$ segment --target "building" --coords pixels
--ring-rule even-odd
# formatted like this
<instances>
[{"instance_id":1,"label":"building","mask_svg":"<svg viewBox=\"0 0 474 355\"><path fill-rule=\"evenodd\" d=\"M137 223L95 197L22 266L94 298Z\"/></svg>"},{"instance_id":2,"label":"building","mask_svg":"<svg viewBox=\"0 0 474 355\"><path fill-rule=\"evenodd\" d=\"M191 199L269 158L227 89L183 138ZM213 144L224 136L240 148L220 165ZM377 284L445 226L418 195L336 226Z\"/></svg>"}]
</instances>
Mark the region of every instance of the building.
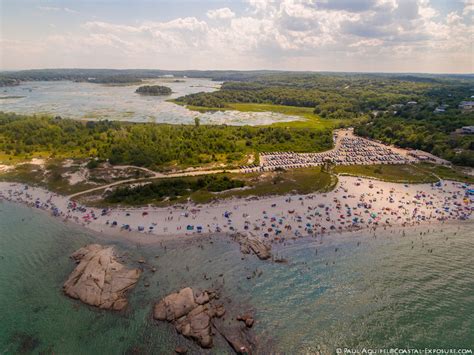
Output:
<instances>
[{"instance_id":1,"label":"building","mask_svg":"<svg viewBox=\"0 0 474 355\"><path fill-rule=\"evenodd\" d=\"M459 105L459 109L469 111L474 110L474 101L462 101Z\"/></svg>"}]
</instances>

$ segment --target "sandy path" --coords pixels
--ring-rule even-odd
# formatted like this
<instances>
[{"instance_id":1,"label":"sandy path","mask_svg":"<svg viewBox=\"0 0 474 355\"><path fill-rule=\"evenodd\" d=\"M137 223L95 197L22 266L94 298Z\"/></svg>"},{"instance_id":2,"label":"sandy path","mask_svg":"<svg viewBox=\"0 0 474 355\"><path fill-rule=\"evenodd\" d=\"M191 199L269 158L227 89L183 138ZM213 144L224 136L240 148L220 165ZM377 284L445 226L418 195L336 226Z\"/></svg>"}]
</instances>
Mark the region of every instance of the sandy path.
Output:
<instances>
[{"instance_id":1,"label":"sandy path","mask_svg":"<svg viewBox=\"0 0 474 355\"><path fill-rule=\"evenodd\" d=\"M118 168L134 168L141 169L154 175L146 178L135 178L131 179L123 180L93 188L72 194L68 196L69 199L73 199L79 196L93 192L102 190L113 187L118 185L130 183L138 183L143 182L150 181L150 179L159 179L179 177L194 176L213 174L224 173L222 172L237 173L241 171L239 169L229 170L224 169L214 170L198 170L188 171L166 174L155 172L145 168L141 168L133 166L121 166Z\"/></svg>"}]
</instances>

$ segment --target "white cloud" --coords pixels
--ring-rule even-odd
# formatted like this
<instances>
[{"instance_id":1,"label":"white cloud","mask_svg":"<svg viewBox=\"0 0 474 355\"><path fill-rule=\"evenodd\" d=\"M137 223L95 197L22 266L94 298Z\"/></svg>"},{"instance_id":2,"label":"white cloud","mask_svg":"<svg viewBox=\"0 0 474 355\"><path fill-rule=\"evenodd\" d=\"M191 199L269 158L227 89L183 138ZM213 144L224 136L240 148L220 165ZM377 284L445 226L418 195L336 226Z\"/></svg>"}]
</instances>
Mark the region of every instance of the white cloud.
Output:
<instances>
[{"instance_id":1,"label":"white cloud","mask_svg":"<svg viewBox=\"0 0 474 355\"><path fill-rule=\"evenodd\" d=\"M23 42L6 44L3 66L16 65L15 55L21 56L21 46L30 47L27 51L41 54L26 60L41 59L50 66L77 66L76 61L83 62L92 67L107 66L178 68L198 68L202 69L223 68L247 69L259 68L326 70L385 70L429 71L445 65L442 71L472 71L472 54L469 50L472 46L471 29L469 19L471 5L467 1L464 10L442 14L426 0L246 0L247 8L237 14L228 7L203 11L208 19L197 16L179 17L166 21L148 21L121 23L102 21L85 22L71 34L57 29L58 35L45 38L41 41ZM54 8L44 11L69 11L64 8ZM11 53L7 50L9 46L13 48Z\"/></svg>"},{"instance_id":2,"label":"white cloud","mask_svg":"<svg viewBox=\"0 0 474 355\"><path fill-rule=\"evenodd\" d=\"M75 14L80 12L77 11L66 7L62 9L64 10L64 11L69 13L73 13Z\"/></svg>"},{"instance_id":3,"label":"white cloud","mask_svg":"<svg viewBox=\"0 0 474 355\"><path fill-rule=\"evenodd\" d=\"M58 7L42 6L38 6L38 9L45 11L59 11L62 9Z\"/></svg>"},{"instance_id":4,"label":"white cloud","mask_svg":"<svg viewBox=\"0 0 474 355\"><path fill-rule=\"evenodd\" d=\"M208 18L213 19L229 19L235 17L235 13L230 9L226 7L225 8L221 8L207 11L206 15L207 15Z\"/></svg>"},{"instance_id":5,"label":"white cloud","mask_svg":"<svg viewBox=\"0 0 474 355\"><path fill-rule=\"evenodd\" d=\"M474 12L474 2L471 0L464 0L463 16L464 15L468 15L473 12Z\"/></svg>"},{"instance_id":6,"label":"white cloud","mask_svg":"<svg viewBox=\"0 0 474 355\"><path fill-rule=\"evenodd\" d=\"M62 11L70 13L78 13L78 11L71 9L67 7L61 7L43 6L38 6L37 8L40 10L44 11L57 12Z\"/></svg>"}]
</instances>

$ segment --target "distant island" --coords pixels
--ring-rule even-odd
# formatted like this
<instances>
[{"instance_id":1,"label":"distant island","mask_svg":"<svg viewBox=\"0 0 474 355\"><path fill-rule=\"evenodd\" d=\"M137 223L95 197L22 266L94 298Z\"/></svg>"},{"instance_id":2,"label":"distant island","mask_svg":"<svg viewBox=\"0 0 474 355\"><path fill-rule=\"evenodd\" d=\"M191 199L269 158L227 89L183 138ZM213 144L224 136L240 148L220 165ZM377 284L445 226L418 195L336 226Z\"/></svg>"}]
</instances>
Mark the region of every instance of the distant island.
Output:
<instances>
[{"instance_id":1,"label":"distant island","mask_svg":"<svg viewBox=\"0 0 474 355\"><path fill-rule=\"evenodd\" d=\"M145 95L171 95L172 91L169 87L157 85L147 85L143 86L141 86L136 90L136 94L137 93Z\"/></svg>"}]
</instances>

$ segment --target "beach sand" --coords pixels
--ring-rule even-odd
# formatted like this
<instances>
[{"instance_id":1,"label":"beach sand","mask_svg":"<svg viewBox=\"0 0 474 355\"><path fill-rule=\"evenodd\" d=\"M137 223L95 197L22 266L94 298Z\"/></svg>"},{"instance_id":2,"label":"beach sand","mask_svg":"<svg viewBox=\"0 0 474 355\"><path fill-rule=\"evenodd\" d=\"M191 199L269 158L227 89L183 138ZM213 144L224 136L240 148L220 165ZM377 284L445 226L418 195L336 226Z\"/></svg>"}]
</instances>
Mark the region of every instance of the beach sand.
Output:
<instances>
[{"instance_id":1,"label":"beach sand","mask_svg":"<svg viewBox=\"0 0 474 355\"><path fill-rule=\"evenodd\" d=\"M311 235L317 235L355 230L386 228L396 226L410 226L434 224L452 220L469 220L472 216L474 197L467 195L468 184L445 180L438 184L400 184L347 176L340 176L338 186L332 192L304 195L291 195L268 197L234 198L204 205L190 203L169 207L112 208L108 209L93 208L79 205L65 197L37 187L28 187L23 184L0 182L0 199L27 204L32 207L48 211L55 216L68 222L72 222L97 232L119 236L143 243L152 243L175 239L185 239L206 234L244 232L263 237L273 241L279 241Z\"/></svg>"}]
</instances>

